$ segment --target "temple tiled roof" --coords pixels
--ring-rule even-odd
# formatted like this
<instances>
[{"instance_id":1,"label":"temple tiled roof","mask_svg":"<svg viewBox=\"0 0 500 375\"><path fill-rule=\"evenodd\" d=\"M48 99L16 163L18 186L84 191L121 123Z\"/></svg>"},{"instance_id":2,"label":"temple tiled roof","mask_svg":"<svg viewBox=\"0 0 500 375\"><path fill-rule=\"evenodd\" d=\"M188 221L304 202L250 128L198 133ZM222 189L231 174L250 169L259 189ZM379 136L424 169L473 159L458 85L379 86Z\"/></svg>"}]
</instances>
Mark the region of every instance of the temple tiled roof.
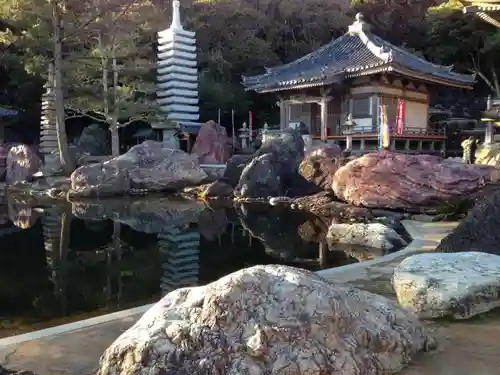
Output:
<instances>
[{"instance_id":1,"label":"temple tiled roof","mask_svg":"<svg viewBox=\"0 0 500 375\"><path fill-rule=\"evenodd\" d=\"M259 92L266 92L325 85L353 77L391 71L405 76L412 77L426 81L447 85L471 88L475 81L475 75L458 74L452 71L452 67L443 66L432 63L384 40L370 32L369 26L364 21L362 15L358 14L355 23L349 27L349 32L321 48L290 63L275 67L266 69L266 73L255 76L242 76L243 84L247 90L253 90Z\"/></svg>"},{"instance_id":2,"label":"temple tiled roof","mask_svg":"<svg viewBox=\"0 0 500 375\"><path fill-rule=\"evenodd\" d=\"M485 21L499 28L500 28L500 16L498 13L500 10L500 1L496 0L471 0L467 1L464 1L464 5L466 5L463 9L464 13L469 14L475 14Z\"/></svg>"}]
</instances>

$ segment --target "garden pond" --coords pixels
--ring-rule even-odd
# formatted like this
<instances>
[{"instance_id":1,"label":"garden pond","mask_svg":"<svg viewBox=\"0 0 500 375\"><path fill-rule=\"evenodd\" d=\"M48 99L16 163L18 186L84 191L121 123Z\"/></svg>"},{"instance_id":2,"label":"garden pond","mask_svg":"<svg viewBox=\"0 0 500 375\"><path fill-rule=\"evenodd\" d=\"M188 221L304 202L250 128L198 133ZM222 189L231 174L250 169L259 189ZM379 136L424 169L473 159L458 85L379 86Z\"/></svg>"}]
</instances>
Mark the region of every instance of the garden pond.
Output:
<instances>
[{"instance_id":1,"label":"garden pond","mask_svg":"<svg viewBox=\"0 0 500 375\"><path fill-rule=\"evenodd\" d=\"M126 199L69 203L46 207L4 200L0 205L0 337L10 336L155 302L163 295L177 288L207 283L239 269L258 264L285 264L313 270L340 266L385 254L363 254L357 257L355 249L328 249L325 239L329 219L277 208L240 206L236 207L209 206L199 202L160 197L130 200Z\"/></svg>"}]
</instances>

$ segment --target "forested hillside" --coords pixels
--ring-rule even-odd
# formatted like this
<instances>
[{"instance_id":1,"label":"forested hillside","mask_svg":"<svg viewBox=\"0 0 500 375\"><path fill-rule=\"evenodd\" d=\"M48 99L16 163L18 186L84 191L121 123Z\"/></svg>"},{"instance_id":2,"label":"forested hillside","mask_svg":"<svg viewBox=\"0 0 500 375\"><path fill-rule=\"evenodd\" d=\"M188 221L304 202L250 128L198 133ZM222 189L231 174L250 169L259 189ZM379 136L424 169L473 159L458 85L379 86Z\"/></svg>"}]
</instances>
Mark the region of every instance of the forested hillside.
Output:
<instances>
[{"instance_id":1,"label":"forested hillside","mask_svg":"<svg viewBox=\"0 0 500 375\"><path fill-rule=\"evenodd\" d=\"M442 2L427 0L358 0L350 3L346 0L181 0L183 22L186 28L197 32L199 55L201 114L203 120L215 119L220 107L225 120L234 107L241 122L249 109L253 110L257 123L268 120L276 98L245 93L240 83L241 75L259 73L266 67L290 61L307 53L345 32L355 13L361 10L379 35L439 63L454 64L457 70L477 73L479 77L478 95L500 94L497 76L500 47L500 32L477 17L463 14L459 1ZM39 122L39 101L49 62L53 52L51 40L54 2L62 12L63 76L66 103L80 109L101 112L111 105L119 106L121 116L144 115L154 109L147 107L154 92L155 32L170 24L171 1L165 0L3 0L0 6L0 104L23 109L22 122ZM118 73L117 102L109 100L103 80L111 80L112 69Z\"/></svg>"}]
</instances>

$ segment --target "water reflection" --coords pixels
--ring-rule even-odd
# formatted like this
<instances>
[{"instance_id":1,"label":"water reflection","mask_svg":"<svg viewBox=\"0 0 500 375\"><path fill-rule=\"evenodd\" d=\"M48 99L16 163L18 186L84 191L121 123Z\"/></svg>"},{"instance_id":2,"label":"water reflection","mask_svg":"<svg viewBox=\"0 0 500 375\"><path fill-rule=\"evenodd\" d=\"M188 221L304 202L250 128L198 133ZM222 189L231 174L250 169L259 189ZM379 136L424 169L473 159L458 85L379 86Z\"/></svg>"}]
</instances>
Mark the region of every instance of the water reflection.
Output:
<instances>
[{"instance_id":1,"label":"water reflection","mask_svg":"<svg viewBox=\"0 0 500 375\"><path fill-rule=\"evenodd\" d=\"M324 239L328 221L311 215L295 214L277 209L270 211L244 206L234 208L220 207L208 207L198 202L166 198L126 200L126 199L69 204L52 207L32 207L27 203L11 201L0 203L0 297L0 337L67 322L134 306L157 300L160 296L177 288L209 282L233 271L256 264L282 263L315 270L357 261L342 251L329 251Z\"/></svg>"}]
</instances>

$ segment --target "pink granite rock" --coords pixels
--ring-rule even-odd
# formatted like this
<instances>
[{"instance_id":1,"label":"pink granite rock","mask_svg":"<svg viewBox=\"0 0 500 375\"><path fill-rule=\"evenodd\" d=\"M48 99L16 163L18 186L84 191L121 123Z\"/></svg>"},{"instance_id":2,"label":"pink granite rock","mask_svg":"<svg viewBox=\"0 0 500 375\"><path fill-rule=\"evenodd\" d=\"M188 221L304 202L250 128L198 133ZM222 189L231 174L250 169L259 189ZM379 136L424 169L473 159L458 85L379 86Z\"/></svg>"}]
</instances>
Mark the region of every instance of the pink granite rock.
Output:
<instances>
[{"instance_id":1,"label":"pink granite rock","mask_svg":"<svg viewBox=\"0 0 500 375\"><path fill-rule=\"evenodd\" d=\"M6 164L6 183L11 185L20 182L28 181L34 173L38 171L42 164L41 160L32 148L26 145L21 144L16 146L11 147L7 155Z\"/></svg>"},{"instance_id":2,"label":"pink granite rock","mask_svg":"<svg viewBox=\"0 0 500 375\"><path fill-rule=\"evenodd\" d=\"M145 314L135 325L121 335L101 356L97 375L136 374L216 375L243 374L365 375L390 374L401 371L417 353L435 347L435 341L414 316L387 298L345 285L332 283L314 273L296 268L279 265L268 265L247 268L233 273L207 285L178 289L168 294Z\"/></svg>"},{"instance_id":3,"label":"pink granite rock","mask_svg":"<svg viewBox=\"0 0 500 375\"><path fill-rule=\"evenodd\" d=\"M444 201L449 201L478 191L491 181L494 169L480 166L448 162L437 156L427 155L411 155L388 152L380 152L367 154L348 163L336 172L333 179L332 188L338 198L354 205L375 208L399 209L416 212L432 212L442 205Z\"/></svg>"},{"instance_id":4,"label":"pink granite rock","mask_svg":"<svg viewBox=\"0 0 500 375\"><path fill-rule=\"evenodd\" d=\"M201 164L225 164L231 155L231 142L227 135L226 129L215 122L211 120L203 124L202 124L191 152L197 155Z\"/></svg>"}]
</instances>

